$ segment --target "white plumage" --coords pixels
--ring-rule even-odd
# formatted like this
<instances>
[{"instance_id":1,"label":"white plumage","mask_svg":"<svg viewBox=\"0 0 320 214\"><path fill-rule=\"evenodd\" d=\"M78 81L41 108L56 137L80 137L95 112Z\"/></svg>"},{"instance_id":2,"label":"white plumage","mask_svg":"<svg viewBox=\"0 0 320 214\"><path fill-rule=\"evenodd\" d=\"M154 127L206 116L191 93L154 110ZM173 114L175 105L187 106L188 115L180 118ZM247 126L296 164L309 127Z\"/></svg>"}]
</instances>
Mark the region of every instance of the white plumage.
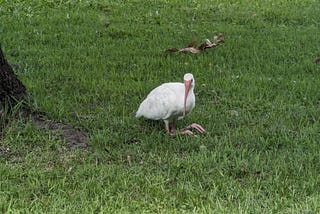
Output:
<instances>
[{"instance_id":1,"label":"white plumage","mask_svg":"<svg viewBox=\"0 0 320 214\"><path fill-rule=\"evenodd\" d=\"M166 126L165 127L167 132L174 135L175 133L175 124L177 120L182 119L186 115L190 113L195 106L195 96L193 91L195 86L195 81L193 75L189 73L184 75L184 83L175 82L169 83L165 83L157 87L151 91L143 102L141 104L136 114L136 118L143 117L154 120L163 120ZM192 131L187 131L186 134L192 134ZM199 129L195 127L188 127L193 128ZM169 124L169 123L171 123L171 128ZM200 126L204 130L204 129Z\"/></svg>"}]
</instances>

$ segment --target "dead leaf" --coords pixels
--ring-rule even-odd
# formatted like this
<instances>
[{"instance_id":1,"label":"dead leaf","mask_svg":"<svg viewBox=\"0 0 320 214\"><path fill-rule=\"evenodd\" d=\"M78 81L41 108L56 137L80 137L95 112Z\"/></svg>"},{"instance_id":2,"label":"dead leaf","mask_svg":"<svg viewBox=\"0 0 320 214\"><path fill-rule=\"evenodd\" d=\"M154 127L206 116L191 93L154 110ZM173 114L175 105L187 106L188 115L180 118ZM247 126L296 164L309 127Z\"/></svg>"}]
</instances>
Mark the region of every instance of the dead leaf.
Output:
<instances>
[{"instance_id":1,"label":"dead leaf","mask_svg":"<svg viewBox=\"0 0 320 214\"><path fill-rule=\"evenodd\" d=\"M188 47L184 48L178 51L181 52L188 53L189 52L195 54L199 52L199 49L192 47Z\"/></svg>"},{"instance_id":2,"label":"dead leaf","mask_svg":"<svg viewBox=\"0 0 320 214\"><path fill-rule=\"evenodd\" d=\"M204 42L200 44L197 48L199 50L204 50L205 49L207 45L206 42Z\"/></svg>"},{"instance_id":3,"label":"dead leaf","mask_svg":"<svg viewBox=\"0 0 320 214\"><path fill-rule=\"evenodd\" d=\"M192 41L191 43L186 46L186 48L194 47L194 46L196 42L197 41Z\"/></svg>"},{"instance_id":4,"label":"dead leaf","mask_svg":"<svg viewBox=\"0 0 320 214\"><path fill-rule=\"evenodd\" d=\"M175 53L179 51L178 49L174 48L170 49L168 49L163 52L167 53Z\"/></svg>"},{"instance_id":5,"label":"dead leaf","mask_svg":"<svg viewBox=\"0 0 320 214\"><path fill-rule=\"evenodd\" d=\"M225 38L224 34L221 33L215 36L212 43L209 39L205 39L205 41L196 47L195 44L196 42L194 41L190 43L184 48L180 49L174 48L168 49L163 52L168 53L176 53L180 52L185 53L191 53L196 54L206 49L215 47L220 44L218 43L224 42Z\"/></svg>"}]
</instances>

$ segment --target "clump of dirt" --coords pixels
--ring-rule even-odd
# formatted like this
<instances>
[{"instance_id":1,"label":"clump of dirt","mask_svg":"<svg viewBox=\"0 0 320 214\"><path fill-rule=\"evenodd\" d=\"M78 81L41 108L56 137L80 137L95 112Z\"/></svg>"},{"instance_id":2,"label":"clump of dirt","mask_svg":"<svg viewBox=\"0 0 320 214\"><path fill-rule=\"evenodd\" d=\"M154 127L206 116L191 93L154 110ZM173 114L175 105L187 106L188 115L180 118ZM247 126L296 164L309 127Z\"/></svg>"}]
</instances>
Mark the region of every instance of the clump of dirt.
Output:
<instances>
[{"instance_id":1,"label":"clump of dirt","mask_svg":"<svg viewBox=\"0 0 320 214\"><path fill-rule=\"evenodd\" d=\"M24 118L27 119L31 118L33 124L41 129L48 129L54 132L61 133L61 137L65 140L67 148L71 149L74 148L87 148L88 144L88 138L87 133L76 128L70 125L58 122L52 120L48 120L45 113L41 113L34 110L26 104L22 104L18 109L15 109L15 113L20 115ZM3 109L6 107L10 112L19 102L23 102L28 95L25 87L22 83L14 73L12 67L5 58L0 46L0 123L6 123L3 119ZM4 125L0 124L0 131Z\"/></svg>"}]
</instances>

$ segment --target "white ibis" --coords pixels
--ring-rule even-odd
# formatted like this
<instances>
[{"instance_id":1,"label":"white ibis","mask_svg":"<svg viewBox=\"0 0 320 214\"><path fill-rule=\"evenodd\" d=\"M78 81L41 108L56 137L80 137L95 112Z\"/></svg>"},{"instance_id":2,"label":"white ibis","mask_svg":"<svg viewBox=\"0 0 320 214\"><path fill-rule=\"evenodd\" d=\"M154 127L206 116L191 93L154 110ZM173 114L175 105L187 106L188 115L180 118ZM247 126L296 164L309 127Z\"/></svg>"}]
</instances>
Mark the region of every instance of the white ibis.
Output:
<instances>
[{"instance_id":1,"label":"white ibis","mask_svg":"<svg viewBox=\"0 0 320 214\"><path fill-rule=\"evenodd\" d=\"M193 91L195 86L195 81L193 76L190 72L184 75L184 83L174 82L169 83L165 83L157 87L150 92L145 100L141 103L136 115L137 118L144 117L148 119L157 120L163 120L165 124L165 128L167 133L171 135L176 135L176 121L185 117L185 115L189 114L195 106L195 96ZM197 130L201 133L205 132L204 128L198 124L194 123L189 126L179 131L181 132L179 133L192 135L193 134L191 130L192 128Z\"/></svg>"}]
</instances>

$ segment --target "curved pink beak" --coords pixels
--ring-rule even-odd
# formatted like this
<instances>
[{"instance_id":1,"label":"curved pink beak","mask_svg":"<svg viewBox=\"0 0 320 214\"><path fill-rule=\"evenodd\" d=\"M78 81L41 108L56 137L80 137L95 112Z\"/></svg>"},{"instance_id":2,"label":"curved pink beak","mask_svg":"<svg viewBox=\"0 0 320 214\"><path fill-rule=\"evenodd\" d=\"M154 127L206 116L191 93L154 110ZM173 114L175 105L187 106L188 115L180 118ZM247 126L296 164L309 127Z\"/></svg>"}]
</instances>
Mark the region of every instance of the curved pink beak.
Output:
<instances>
[{"instance_id":1,"label":"curved pink beak","mask_svg":"<svg viewBox=\"0 0 320 214\"><path fill-rule=\"evenodd\" d=\"M187 97L191 86L192 80L184 80L185 90L184 103L184 107L183 118L186 114L186 107Z\"/></svg>"}]
</instances>

